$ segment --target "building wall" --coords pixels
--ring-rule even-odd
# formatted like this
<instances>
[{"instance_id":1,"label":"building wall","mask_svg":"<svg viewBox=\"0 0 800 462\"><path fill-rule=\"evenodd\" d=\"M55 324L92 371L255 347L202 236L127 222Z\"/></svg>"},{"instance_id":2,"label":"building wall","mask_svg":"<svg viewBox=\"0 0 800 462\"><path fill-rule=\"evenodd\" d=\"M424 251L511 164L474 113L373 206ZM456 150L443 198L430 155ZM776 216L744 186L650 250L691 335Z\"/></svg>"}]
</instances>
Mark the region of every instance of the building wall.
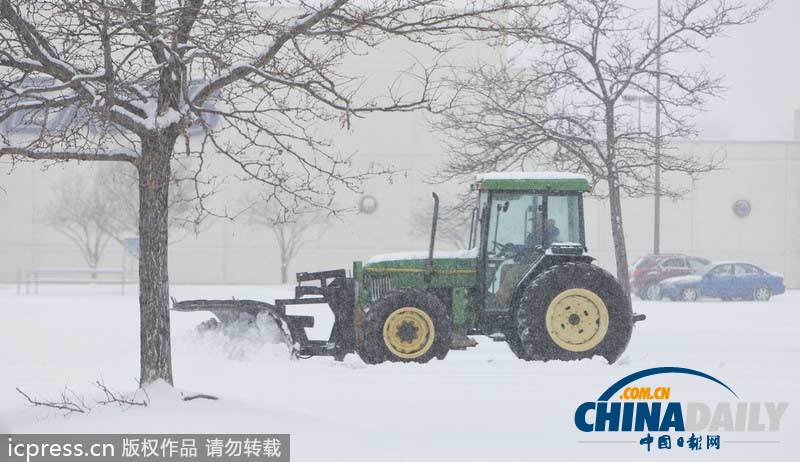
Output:
<instances>
[{"instance_id":1,"label":"building wall","mask_svg":"<svg viewBox=\"0 0 800 462\"><path fill-rule=\"evenodd\" d=\"M689 253L717 260L745 260L755 262L768 270L783 273L788 286L800 287L800 147L800 142L731 142L686 143L678 146L681 151L725 156L721 169L704 175L694 184L691 192L679 200L662 199L661 238L661 251ZM627 244L630 262L652 250L653 242L653 197L637 199L627 199L623 206ZM614 268L607 203L593 199L587 207L590 215L587 233L591 250L603 266ZM733 203L743 199L750 202L752 210L749 216L740 219L733 211Z\"/></svg>"},{"instance_id":2,"label":"building wall","mask_svg":"<svg viewBox=\"0 0 800 462\"><path fill-rule=\"evenodd\" d=\"M724 168L701 177L690 194L679 200L665 199L662 204L662 251L691 253L713 259L737 259L753 261L769 270L784 273L788 286L800 288L800 167L800 143L794 142L718 142L682 144L681 150L725 153ZM357 126L350 136L363 147L354 162L384 161L403 171L393 181L375 180L366 184L363 192L377 198L378 206L373 214L353 213L333 218L324 235L305 246L290 267L290 272L342 267L349 268L352 259L364 259L377 253L425 249L426 237L413 234L414 215L431 208L430 192L437 191L445 203L461 190L460 184L433 185L425 182L444 156L422 117L409 114L384 115ZM63 164L44 170L37 164L20 164L11 175L2 175L0 199L0 282L15 282L18 272L37 267L86 266L74 245L40 220L42 208L52 199L48 189L71 170L88 167ZM206 225L198 235L174 236L170 251L170 279L176 283L276 283L279 279L279 256L269 229L253 228L242 222L215 220ZM631 262L652 249L653 229L652 198L624 200L625 229ZM607 202L600 199L586 200L587 244L601 266L614 270ZM123 266L122 248L111 242L105 253L102 266ZM748 199L753 210L743 219L733 214L732 205L738 199ZM355 207L362 195L348 192L339 198L340 205ZM232 199L225 192L219 199Z\"/></svg>"},{"instance_id":3,"label":"building wall","mask_svg":"<svg viewBox=\"0 0 800 462\"><path fill-rule=\"evenodd\" d=\"M679 146L679 150L707 155L724 154L724 169L704 175L682 200L663 202L662 251L691 253L715 259L749 259L772 271L784 272L788 286L800 286L800 142L728 142L685 143ZM356 118L348 131L337 125L322 128L330 133L337 152L352 153L354 167L377 163L399 172L389 181L379 179L368 181L361 193L343 192L337 199L337 206L355 208L363 194L375 196L379 206L373 214L349 213L332 219L324 234L303 247L290 267L290 272L331 268L349 268L353 259L364 259L378 253L424 249L428 239L411 232L416 216L431 208L431 192L437 191L446 205L467 186L454 184L430 184L427 180L446 157L440 138L431 130L425 113L398 113ZM75 267L86 266L73 243L43 223L42 211L52 199L52 186L71 172L92 172L93 165L20 163L15 166L0 160L0 282L15 282L20 272L39 267ZM270 231L251 227L241 221L209 220L198 235L173 235L170 250L170 276L173 283L274 283L280 280L279 254ZM370 76L366 90L380 93L393 82L398 72L420 62L436 60L434 52L397 41L386 44L380 52L356 58L346 64L353 73ZM625 228L631 263L653 247L652 198L624 200ZM588 246L600 265L612 270L614 266L607 204L599 199L586 200ZM469 45L448 58L452 64L471 64L478 60L502 57L502 50ZM128 263L119 245L110 243L100 265L115 268ZM748 199L752 205L752 215L738 219L730 208L735 200ZM223 203L234 202L242 195L242 186L224 190L215 199Z\"/></svg>"}]
</instances>

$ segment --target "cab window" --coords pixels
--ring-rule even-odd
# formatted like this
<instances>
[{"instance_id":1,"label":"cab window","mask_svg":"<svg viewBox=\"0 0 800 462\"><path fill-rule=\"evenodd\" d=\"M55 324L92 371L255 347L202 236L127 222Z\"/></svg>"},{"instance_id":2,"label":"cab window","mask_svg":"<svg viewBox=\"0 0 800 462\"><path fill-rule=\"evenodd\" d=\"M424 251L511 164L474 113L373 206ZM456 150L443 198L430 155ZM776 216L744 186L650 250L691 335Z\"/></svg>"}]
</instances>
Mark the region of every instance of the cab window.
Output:
<instances>
[{"instance_id":1,"label":"cab window","mask_svg":"<svg viewBox=\"0 0 800 462\"><path fill-rule=\"evenodd\" d=\"M556 242L583 243L580 233L579 195L551 195L547 197L547 219L545 225L545 238L547 245Z\"/></svg>"},{"instance_id":2,"label":"cab window","mask_svg":"<svg viewBox=\"0 0 800 462\"><path fill-rule=\"evenodd\" d=\"M496 192L492 194L488 240L487 252L491 255L498 255L506 252L515 246L523 246L529 249L541 244L542 228L543 224L542 213L542 196L522 193L508 192Z\"/></svg>"}]
</instances>

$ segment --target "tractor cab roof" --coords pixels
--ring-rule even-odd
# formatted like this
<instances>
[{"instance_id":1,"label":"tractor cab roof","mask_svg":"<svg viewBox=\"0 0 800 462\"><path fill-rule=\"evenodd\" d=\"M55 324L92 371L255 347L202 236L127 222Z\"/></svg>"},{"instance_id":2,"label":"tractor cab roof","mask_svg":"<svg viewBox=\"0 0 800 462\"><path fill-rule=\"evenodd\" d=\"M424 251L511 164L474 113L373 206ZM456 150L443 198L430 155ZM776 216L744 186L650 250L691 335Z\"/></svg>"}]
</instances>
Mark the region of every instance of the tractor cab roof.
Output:
<instances>
[{"instance_id":1,"label":"tractor cab roof","mask_svg":"<svg viewBox=\"0 0 800 462\"><path fill-rule=\"evenodd\" d=\"M481 190L528 191L568 191L587 192L591 190L589 183L584 175L566 172L492 172L476 175L476 180L472 189Z\"/></svg>"}]
</instances>

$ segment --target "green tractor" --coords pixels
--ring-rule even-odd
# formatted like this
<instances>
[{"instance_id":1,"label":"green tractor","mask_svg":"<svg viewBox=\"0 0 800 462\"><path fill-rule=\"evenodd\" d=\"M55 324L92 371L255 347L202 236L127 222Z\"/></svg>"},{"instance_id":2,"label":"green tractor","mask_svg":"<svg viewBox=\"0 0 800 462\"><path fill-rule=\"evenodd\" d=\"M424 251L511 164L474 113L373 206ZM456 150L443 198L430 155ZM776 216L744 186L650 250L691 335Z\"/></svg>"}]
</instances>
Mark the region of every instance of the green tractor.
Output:
<instances>
[{"instance_id":1,"label":"green tractor","mask_svg":"<svg viewBox=\"0 0 800 462\"><path fill-rule=\"evenodd\" d=\"M340 360L354 351L369 365L386 361L426 363L434 358L444 359L450 349L465 347L466 335L488 335L496 341L506 341L514 355L525 360L570 360L602 356L612 363L626 350L634 323L645 317L633 314L628 296L613 275L592 264L593 258L585 253L583 194L591 189L585 177L569 173L509 172L479 175L472 187L478 197L472 216L468 251L434 252L439 198L434 193L434 213L428 252L379 255L365 262L355 261L350 274L344 269L311 273L298 273L295 297L270 303L252 300L193 300L174 302L174 311L211 311L222 324L238 321L254 322L259 315L270 317L280 329L294 356L303 358L325 354ZM309 340L304 329L314 325L314 317L287 314L287 306L329 306L334 315L334 323L328 340Z\"/></svg>"}]
</instances>

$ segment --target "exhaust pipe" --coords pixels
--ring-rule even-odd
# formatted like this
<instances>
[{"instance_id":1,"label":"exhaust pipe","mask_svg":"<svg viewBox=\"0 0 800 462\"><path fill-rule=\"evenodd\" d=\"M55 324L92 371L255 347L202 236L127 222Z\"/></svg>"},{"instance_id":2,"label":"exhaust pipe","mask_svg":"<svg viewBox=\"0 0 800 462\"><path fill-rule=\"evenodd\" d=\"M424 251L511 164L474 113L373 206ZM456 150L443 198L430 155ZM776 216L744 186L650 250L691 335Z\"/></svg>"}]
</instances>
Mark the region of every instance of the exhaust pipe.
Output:
<instances>
[{"instance_id":1,"label":"exhaust pipe","mask_svg":"<svg viewBox=\"0 0 800 462\"><path fill-rule=\"evenodd\" d=\"M433 262L435 238L437 227L439 207L439 197L434 191L432 194L434 201L434 206L431 232L429 250L427 265L427 270L425 276L425 282L430 284L433 274Z\"/></svg>"}]
</instances>

